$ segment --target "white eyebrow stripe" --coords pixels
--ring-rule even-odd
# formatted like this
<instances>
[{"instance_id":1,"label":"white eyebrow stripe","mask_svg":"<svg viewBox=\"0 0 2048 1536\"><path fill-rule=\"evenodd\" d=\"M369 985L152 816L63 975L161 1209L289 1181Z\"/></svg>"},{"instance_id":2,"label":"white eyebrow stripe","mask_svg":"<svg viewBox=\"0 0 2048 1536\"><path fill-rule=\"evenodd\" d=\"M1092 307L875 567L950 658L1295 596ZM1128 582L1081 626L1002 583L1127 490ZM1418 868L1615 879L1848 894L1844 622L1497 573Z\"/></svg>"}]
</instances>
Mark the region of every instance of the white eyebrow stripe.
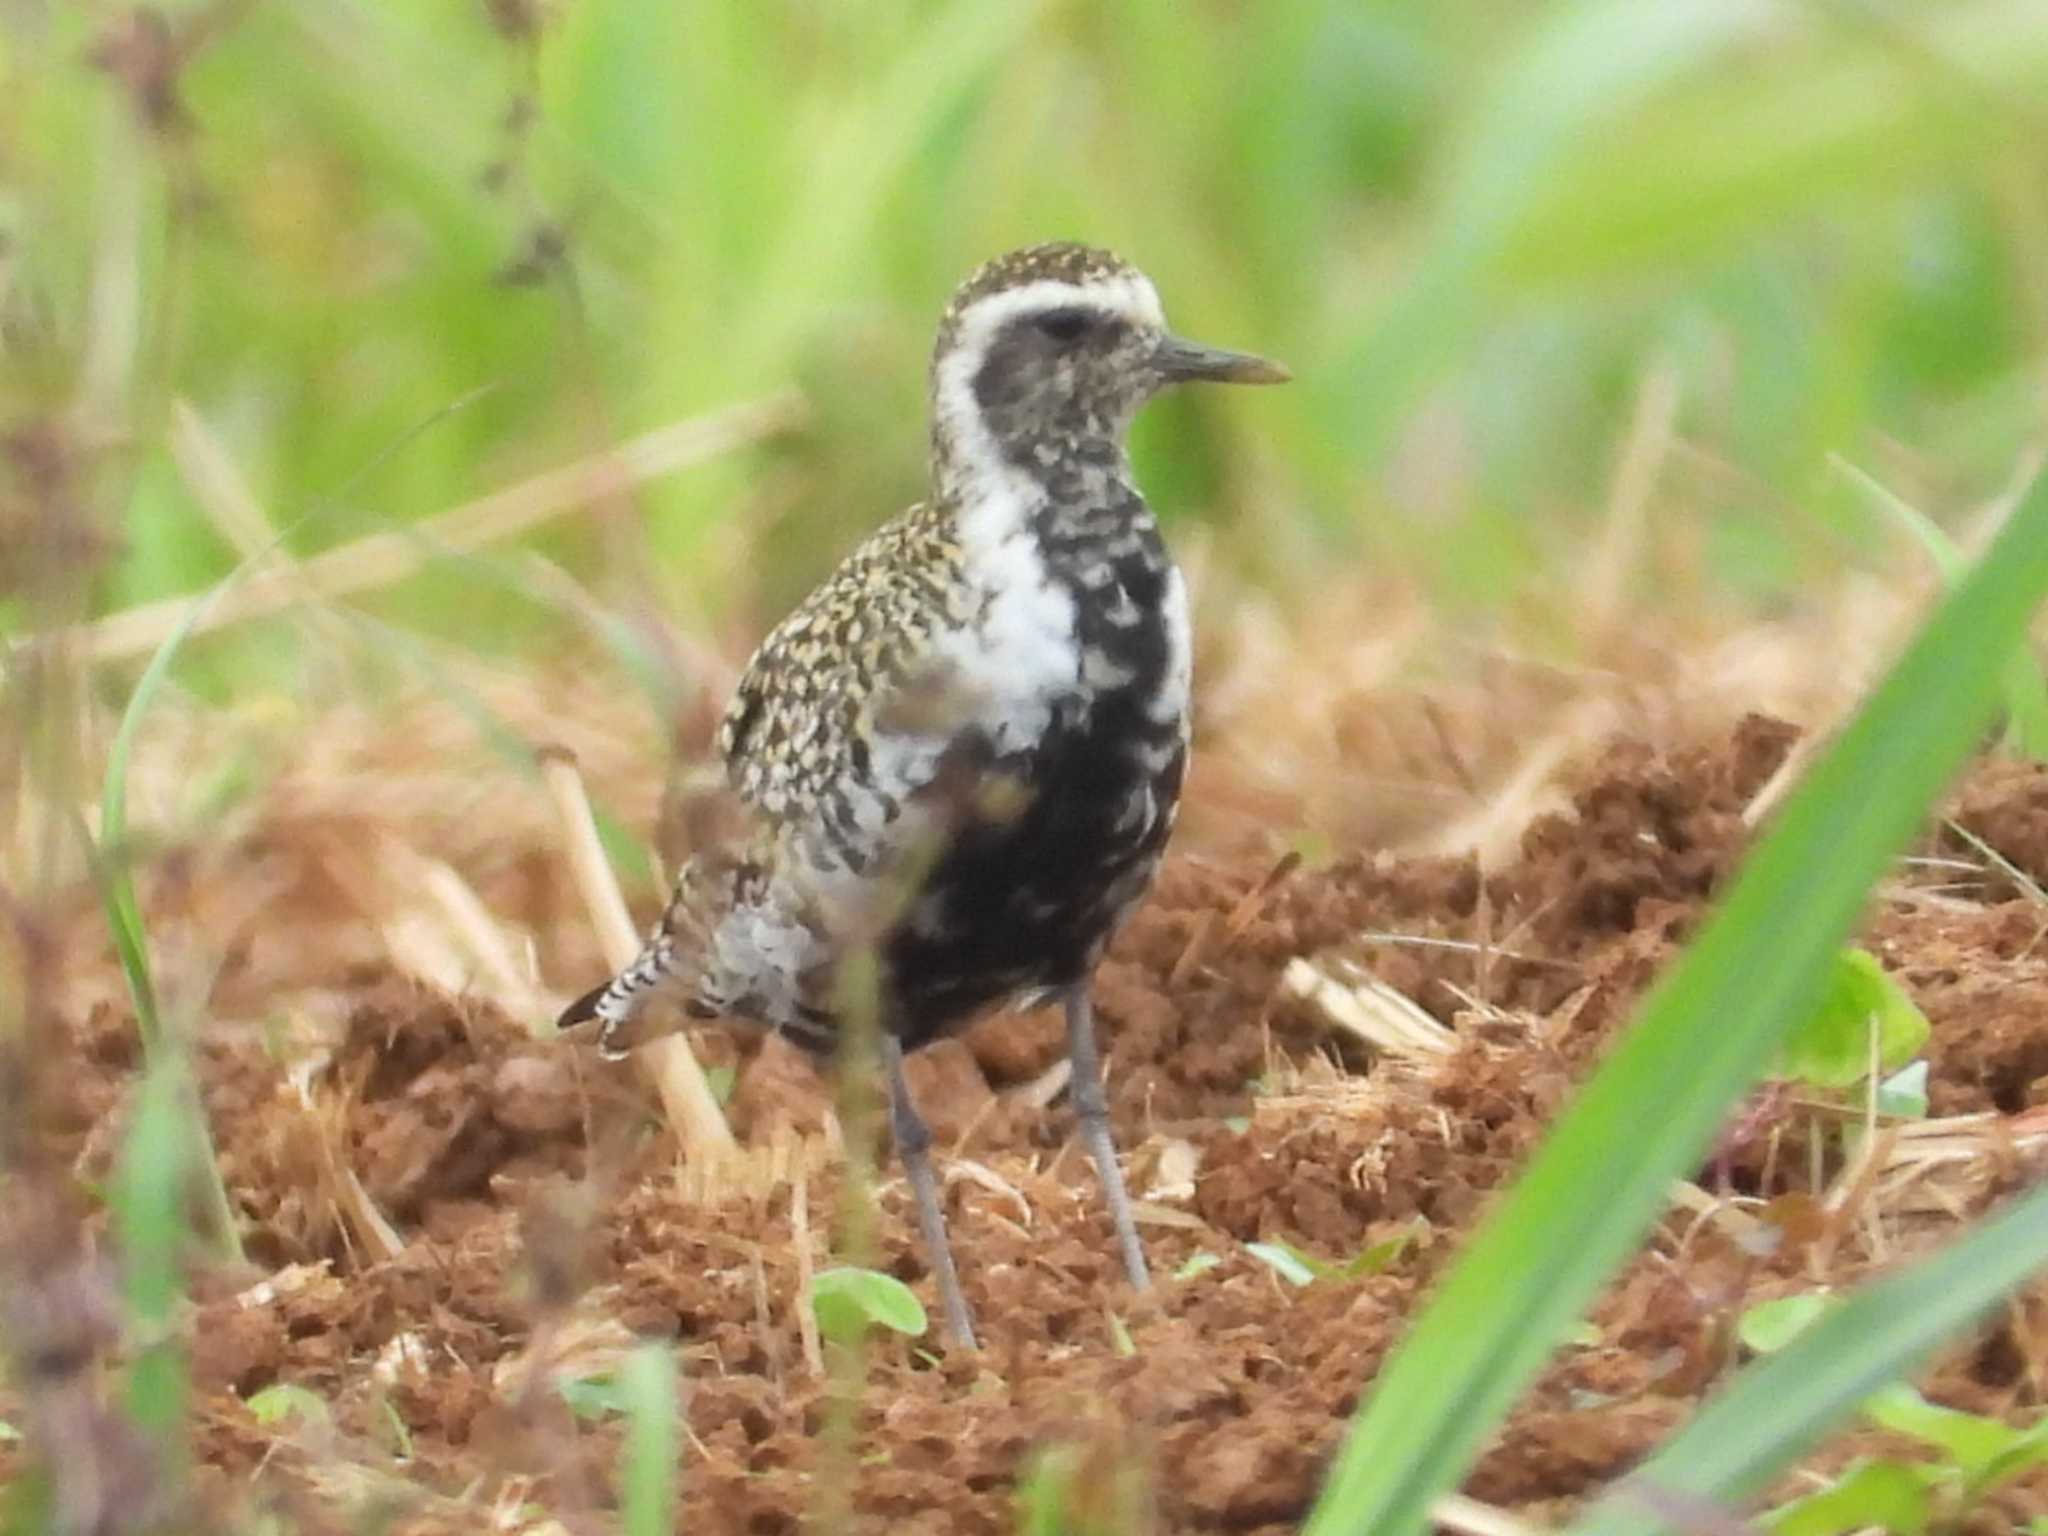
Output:
<instances>
[{"instance_id":1,"label":"white eyebrow stripe","mask_svg":"<svg viewBox=\"0 0 2048 1536\"><path fill-rule=\"evenodd\" d=\"M970 303L960 315L954 353L978 352L1004 323L1021 312L1076 307L1104 309L1150 328L1164 328L1163 310L1155 288L1143 275L1133 272L1077 283L1059 279L1040 279L991 293Z\"/></svg>"}]
</instances>

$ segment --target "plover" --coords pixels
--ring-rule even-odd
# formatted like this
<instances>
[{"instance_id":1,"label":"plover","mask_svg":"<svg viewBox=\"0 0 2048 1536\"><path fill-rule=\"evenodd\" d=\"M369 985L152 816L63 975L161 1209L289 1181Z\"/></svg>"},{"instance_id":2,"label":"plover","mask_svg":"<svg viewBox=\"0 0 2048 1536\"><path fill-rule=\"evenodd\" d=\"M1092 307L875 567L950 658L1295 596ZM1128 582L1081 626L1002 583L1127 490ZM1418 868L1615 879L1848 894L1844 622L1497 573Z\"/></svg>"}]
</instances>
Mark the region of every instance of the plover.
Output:
<instances>
[{"instance_id":1,"label":"plover","mask_svg":"<svg viewBox=\"0 0 2048 1536\"><path fill-rule=\"evenodd\" d=\"M902 1057L996 1006L1057 998L1065 1004L1073 1103L1133 1286L1149 1279L1109 1131L1087 984L1110 937L1150 884L1174 821L1189 749L1191 644L1187 592L1131 471L1124 438L1137 411L1159 391L1181 382L1280 383L1287 370L1259 357L1188 342L1168 332L1154 285L1132 265L1101 249L1053 242L991 260L956 291L940 323L930 370L930 494L869 537L763 643L742 676L718 739L731 789L749 816L750 832L689 860L663 917L635 962L564 1012L564 1027L595 1018L608 1054L636 1044L641 1004L665 991L690 1014L752 1020L822 1054L836 1047L844 1014L843 963L859 949L871 953L893 1137L908 1174L949 1335L971 1348L973 1326L951 1254L929 1154L931 1136L906 1087Z\"/></svg>"}]
</instances>

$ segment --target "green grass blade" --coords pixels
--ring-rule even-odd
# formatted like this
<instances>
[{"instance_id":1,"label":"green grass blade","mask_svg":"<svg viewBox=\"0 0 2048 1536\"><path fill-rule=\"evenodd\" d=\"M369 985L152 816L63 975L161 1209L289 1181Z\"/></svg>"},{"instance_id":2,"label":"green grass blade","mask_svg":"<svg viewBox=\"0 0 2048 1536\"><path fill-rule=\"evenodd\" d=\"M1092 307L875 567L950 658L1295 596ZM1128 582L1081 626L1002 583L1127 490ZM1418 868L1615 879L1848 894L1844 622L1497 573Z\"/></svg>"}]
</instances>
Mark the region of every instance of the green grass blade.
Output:
<instances>
[{"instance_id":1,"label":"green grass blade","mask_svg":"<svg viewBox=\"0 0 2048 1536\"><path fill-rule=\"evenodd\" d=\"M165 1055L166 1044L146 932L134 886L128 840L126 791L128 771L142 720L165 681L178 652L207 609L251 562L246 562L204 597L194 602L145 667L127 701L110 750L102 787L101 834L98 851L85 839L106 914L135 1009L146 1058L153 1064ZM197 1092L188 1090L180 1096L193 1153L201 1169L211 1235L223 1259L240 1260L242 1252L239 1230Z\"/></svg>"},{"instance_id":2,"label":"green grass blade","mask_svg":"<svg viewBox=\"0 0 2048 1536\"><path fill-rule=\"evenodd\" d=\"M1643 1536L1680 1527L1652 1518L1656 1510L1705 1499L1730 1503L1758 1490L1870 1393L1911 1370L1946 1338L1965 1327L2048 1262L2048 1189L2037 1189L1932 1257L1862 1288L1843 1305L1830 1309L1782 1349L1748 1369L1685 1430L1572 1528L1572 1536Z\"/></svg>"},{"instance_id":3,"label":"green grass blade","mask_svg":"<svg viewBox=\"0 0 2048 1536\"><path fill-rule=\"evenodd\" d=\"M186 1177L192 1144L186 1117L187 1100L183 1063L174 1052L163 1052L150 1064L142 1080L134 1120L122 1152L111 1191L111 1212L119 1244L128 1310L143 1344L129 1372L126 1403L135 1422L157 1444L180 1431L187 1396L185 1359L172 1326L174 1310L183 1291L182 1267L186 1237Z\"/></svg>"},{"instance_id":4,"label":"green grass blade","mask_svg":"<svg viewBox=\"0 0 2048 1536\"><path fill-rule=\"evenodd\" d=\"M2048 760L2048 678L2025 635L2006 664L2003 694L2007 749L2038 761ZM1837 465L1850 483L1912 536L1933 563L1946 585L1954 585L1967 567L1966 556L1938 523L1860 468L1838 458Z\"/></svg>"},{"instance_id":5,"label":"green grass blade","mask_svg":"<svg viewBox=\"0 0 2048 1536\"><path fill-rule=\"evenodd\" d=\"M679 1410L673 1353L661 1344L647 1343L634 1350L620 1370L619 1387L627 1427L621 1462L621 1529L625 1536L668 1536L675 1530L676 1474L679 1443Z\"/></svg>"},{"instance_id":6,"label":"green grass blade","mask_svg":"<svg viewBox=\"0 0 2048 1536\"><path fill-rule=\"evenodd\" d=\"M167 678L174 659L212 599L208 597L194 602L178 625L151 656L125 704L110 750L102 787L100 841L104 865L103 896L146 1051L155 1052L162 1044L161 1025L147 943L132 877L132 863L127 850L127 791L128 772L141 722Z\"/></svg>"},{"instance_id":7,"label":"green grass blade","mask_svg":"<svg viewBox=\"0 0 2048 1536\"><path fill-rule=\"evenodd\" d=\"M138 1027L147 1059L154 1059L158 1035L158 1010L146 936L124 861L108 857L94 838L82 814L73 813L73 827L108 923L117 957L137 1015Z\"/></svg>"},{"instance_id":8,"label":"green grass blade","mask_svg":"<svg viewBox=\"0 0 2048 1536\"><path fill-rule=\"evenodd\" d=\"M1452 1485L1601 1283L1639 1242L1661 1207L1670 1181L1698 1161L1727 1106L1753 1079L1785 1028L1811 1011L1870 886L1920 822L1926 806L1975 743L1997 699L2003 666L2048 583L2048 481L2037 481L1983 560L1951 593L1866 704L1806 777L1690 949L1647 999L1633 1028L1556 1126L1541 1153L1469 1245L1364 1404L1306 1528L1307 1536L1366 1531L1389 1536L1422 1530L1430 1500Z\"/></svg>"}]
</instances>

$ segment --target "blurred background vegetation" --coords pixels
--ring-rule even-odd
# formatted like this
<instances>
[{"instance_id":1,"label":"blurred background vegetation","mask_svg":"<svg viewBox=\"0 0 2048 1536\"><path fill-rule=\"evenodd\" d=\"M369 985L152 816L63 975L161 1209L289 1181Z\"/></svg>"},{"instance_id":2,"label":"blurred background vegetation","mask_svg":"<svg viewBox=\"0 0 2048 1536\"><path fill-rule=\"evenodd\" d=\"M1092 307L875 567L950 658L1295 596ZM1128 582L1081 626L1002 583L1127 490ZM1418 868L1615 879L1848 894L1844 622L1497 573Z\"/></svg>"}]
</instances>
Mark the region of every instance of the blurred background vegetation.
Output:
<instances>
[{"instance_id":1,"label":"blurred background vegetation","mask_svg":"<svg viewBox=\"0 0 2048 1536\"><path fill-rule=\"evenodd\" d=\"M1180 329L1286 359L1299 381L1283 392L1185 394L1151 413L1138 440L1141 475L1173 520L1213 527L1217 571L1283 592L1353 567L1474 622L1492 614L1567 650L1587 549L1611 532L1626 444L1647 419L1668 434L1649 527L1627 547L1633 600L1771 612L1846 567L1897 557L1900 532L1852 468L1945 523L2004 488L2041 432L2048 311L2048 7L2039 0L1588 0L1552 6L1491 0L1134 0L1116 5L1005 0L235 0L136 7L111 0L0 0L0 546L7 630L203 591L268 536L301 557L424 518L676 422L795 388L808 404L801 425L700 467L638 477L524 537L573 582L549 585L501 546L440 558L363 598L382 626L491 653L555 643L579 624L564 590L602 592L609 611L752 635L921 482L923 360L949 287L991 252L1053 236L1113 245L1153 274ZM183 669L204 690L295 678L306 660L274 618L192 648ZM42 559L91 570L56 611L26 593Z\"/></svg>"},{"instance_id":2,"label":"blurred background vegetation","mask_svg":"<svg viewBox=\"0 0 2048 1536\"><path fill-rule=\"evenodd\" d=\"M952 285L991 253L1055 236L1114 246L1154 275L1181 330L1290 363L1287 390L1184 392L1147 413L1135 443L1141 476L1201 574L1211 635L1255 610L1372 626L1420 611L1470 649L1409 643L1416 668L1492 645L1617 668L1686 615L1709 628L1826 606L1857 575L1918 577L2039 459L2048 408L2048 0L431 0L0 0L0 846L28 848L53 889L70 839L88 848L143 1033L205 1010L220 959L196 924L156 977L133 883L167 826L201 829L366 684L426 677L490 743L531 768L533 738L482 703L476 673L529 678L563 655L644 686L632 718L684 719L698 659L744 648L865 531L921 493L925 351ZM454 794L447 736L421 732L406 762L336 778L335 823L391 910L419 872L362 831L405 795L425 851L458 865L489 837L537 846L542 797ZM182 648L174 677L192 696L270 711L264 762L203 708L126 812L129 749L182 616L264 592L267 612ZM130 1303L155 1339L175 1297L178 1080L163 1070L133 1145L128 1252L156 1256ZM1892 714L1843 808L1907 817L1928 744L1975 728L1954 698ZM55 951L10 912L0 931L0 1037L28 1039ZM1814 814L1801 847L1835 850L1832 897L1844 913L1891 848L1863 824L1864 846ZM1751 954L1792 935L1831 956L1840 928L1787 876ZM645 891L652 794L601 809L612 855ZM1318 652L1246 651L1315 708ZM397 946L359 923L312 936L323 966ZM163 1368L150 1427L176 1423L183 1390ZM1699 1113L1719 1080L1671 1058ZM104 759L104 792L90 829L73 805ZM1603 1169L1586 1208L1618 1209ZM1673 1169L1689 1130L1664 1116ZM1865 674L1838 645L1815 664Z\"/></svg>"}]
</instances>

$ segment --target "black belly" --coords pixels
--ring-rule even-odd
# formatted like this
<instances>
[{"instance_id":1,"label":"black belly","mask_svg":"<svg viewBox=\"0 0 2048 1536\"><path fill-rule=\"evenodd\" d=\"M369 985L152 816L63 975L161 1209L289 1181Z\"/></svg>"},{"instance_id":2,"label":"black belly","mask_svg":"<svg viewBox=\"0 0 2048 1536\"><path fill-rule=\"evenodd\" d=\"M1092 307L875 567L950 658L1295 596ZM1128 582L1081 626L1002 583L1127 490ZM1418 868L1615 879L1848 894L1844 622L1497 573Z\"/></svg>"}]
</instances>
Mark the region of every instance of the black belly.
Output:
<instances>
[{"instance_id":1,"label":"black belly","mask_svg":"<svg viewBox=\"0 0 2048 1536\"><path fill-rule=\"evenodd\" d=\"M1165 844L1186 766L1179 726L1153 722L1129 695L1099 697L1085 715L1056 726L1033 752L987 763L981 781L1007 785L990 799L1000 803L1011 785L1019 791L996 819L966 816L912 902L906 920L883 940L882 957L888 1024L910 1050L958 1027L984 1008L1026 992L1064 987L1083 980L1109 936L1148 882ZM1148 772L1137 753L1141 748L1164 765ZM1149 788L1150 814L1133 816Z\"/></svg>"}]
</instances>

